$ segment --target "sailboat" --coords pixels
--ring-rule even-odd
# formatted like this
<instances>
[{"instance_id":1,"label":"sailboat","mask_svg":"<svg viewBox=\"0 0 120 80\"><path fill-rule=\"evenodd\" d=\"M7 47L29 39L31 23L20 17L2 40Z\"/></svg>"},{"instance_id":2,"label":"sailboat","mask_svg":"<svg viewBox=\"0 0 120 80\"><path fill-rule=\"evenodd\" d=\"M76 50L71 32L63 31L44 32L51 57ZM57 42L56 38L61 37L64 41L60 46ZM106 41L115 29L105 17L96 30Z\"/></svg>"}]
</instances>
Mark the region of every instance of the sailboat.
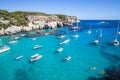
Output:
<instances>
[{"instance_id":1,"label":"sailboat","mask_svg":"<svg viewBox=\"0 0 120 80\"><path fill-rule=\"evenodd\" d=\"M119 41L117 40L119 27L119 23L117 29L117 30L115 38L113 42L114 46L118 46L119 45Z\"/></svg>"},{"instance_id":2,"label":"sailboat","mask_svg":"<svg viewBox=\"0 0 120 80\"><path fill-rule=\"evenodd\" d=\"M2 40L0 38L1 45L0 50L0 54L9 50L10 50L10 47L8 46L3 46L2 44Z\"/></svg>"},{"instance_id":3,"label":"sailboat","mask_svg":"<svg viewBox=\"0 0 120 80\"><path fill-rule=\"evenodd\" d=\"M90 24L90 28L87 33L87 34L91 34L91 28L92 26Z\"/></svg>"},{"instance_id":4,"label":"sailboat","mask_svg":"<svg viewBox=\"0 0 120 80\"><path fill-rule=\"evenodd\" d=\"M78 30L77 31L72 37L74 38L78 38L80 36L77 34ZM77 21L77 28L78 26L78 22L80 21ZM77 30L72 30L75 32Z\"/></svg>"}]
</instances>

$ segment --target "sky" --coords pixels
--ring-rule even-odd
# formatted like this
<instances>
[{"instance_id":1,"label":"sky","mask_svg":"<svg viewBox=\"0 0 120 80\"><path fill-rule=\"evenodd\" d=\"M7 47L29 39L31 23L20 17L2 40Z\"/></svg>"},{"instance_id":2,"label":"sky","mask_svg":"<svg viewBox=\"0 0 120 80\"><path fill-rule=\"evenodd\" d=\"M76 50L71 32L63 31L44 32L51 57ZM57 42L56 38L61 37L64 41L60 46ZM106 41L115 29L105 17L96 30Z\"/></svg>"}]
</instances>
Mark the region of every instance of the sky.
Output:
<instances>
[{"instance_id":1,"label":"sky","mask_svg":"<svg viewBox=\"0 0 120 80\"><path fill-rule=\"evenodd\" d=\"M17 10L25 11L29 11L42 12L50 14L64 14L72 16L76 16L80 19L83 20L90 19L94 20L93 19L97 20L95 19L106 19L117 20L119 19L120 21L120 0L1 0L0 3L0 10L7 10L11 12L12 11L19 11Z\"/></svg>"}]
</instances>

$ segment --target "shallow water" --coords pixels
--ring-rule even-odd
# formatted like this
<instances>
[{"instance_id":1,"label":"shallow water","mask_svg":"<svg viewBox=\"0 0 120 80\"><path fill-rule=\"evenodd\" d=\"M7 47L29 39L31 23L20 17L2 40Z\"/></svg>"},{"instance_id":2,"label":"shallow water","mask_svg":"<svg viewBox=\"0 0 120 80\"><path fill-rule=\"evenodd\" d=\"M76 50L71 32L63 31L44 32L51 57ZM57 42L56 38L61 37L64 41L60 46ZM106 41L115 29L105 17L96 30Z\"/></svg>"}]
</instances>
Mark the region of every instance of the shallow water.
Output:
<instances>
[{"instance_id":1,"label":"shallow water","mask_svg":"<svg viewBox=\"0 0 120 80\"><path fill-rule=\"evenodd\" d=\"M116 47L113 46L113 41L115 36L117 24L116 25L117 21L109 21L111 22L108 26L104 25L103 32L103 37L99 38L97 37L98 33L99 32L95 32L102 27L95 22L100 22L98 21L82 21L81 20L82 24L78 24L84 28L78 32L71 31L71 30L67 28L63 28L57 30L59 31L64 30L64 32L67 32L66 37L63 39L58 39L56 35L39 36L35 37L38 39L34 40L33 41L31 37L24 37L18 40L18 43L9 45L11 49L11 50L6 52L2 54L0 54L0 80L67 80L86 80L90 76L98 77L99 72L103 70L111 65L118 65L120 62L120 46ZM39 60L33 63L29 62L31 56L35 54L36 53L38 53L44 56ZM7 44L7 43L10 39L10 37L8 36L2 36L1 38L3 42L3 44ZM58 44L69 37L70 41L68 44L61 45ZM33 46L37 44L44 46L41 49L33 50ZM87 33L90 24L93 24L92 31L92 32L89 36ZM57 48L60 48L58 47L62 47L65 49L60 53L56 53ZM23 55L23 58L19 60L15 60L15 57L19 55ZM93 41L97 39L100 41L98 45L93 45ZM64 60L67 55L71 56L72 58L68 61L64 61ZM92 66L96 66L96 70L91 71L88 69ZM71 37L76 33L79 34L79 38L75 38ZM118 40L120 40L120 38L118 35ZM49 31L51 30L47 30L47 32Z\"/></svg>"}]
</instances>

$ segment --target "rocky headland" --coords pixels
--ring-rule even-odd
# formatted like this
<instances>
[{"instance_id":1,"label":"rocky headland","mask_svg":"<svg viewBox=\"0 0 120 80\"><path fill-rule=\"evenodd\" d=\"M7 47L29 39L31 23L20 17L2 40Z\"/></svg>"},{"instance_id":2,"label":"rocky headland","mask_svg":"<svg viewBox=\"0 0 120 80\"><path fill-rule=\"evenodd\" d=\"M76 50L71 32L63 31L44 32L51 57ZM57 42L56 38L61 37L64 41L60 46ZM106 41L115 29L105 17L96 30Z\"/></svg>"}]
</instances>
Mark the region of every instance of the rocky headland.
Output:
<instances>
[{"instance_id":1,"label":"rocky headland","mask_svg":"<svg viewBox=\"0 0 120 80\"><path fill-rule=\"evenodd\" d=\"M58 27L60 27L66 25L70 26L73 22L77 22L79 21L77 17L75 16L70 16L58 14L48 14L37 12L27 12L19 11L13 12L9 12L5 10L0 10L0 35L5 35L12 34L20 32L21 32L25 31L24 32L33 30L38 29L43 29L50 28L54 29Z\"/></svg>"}]
</instances>

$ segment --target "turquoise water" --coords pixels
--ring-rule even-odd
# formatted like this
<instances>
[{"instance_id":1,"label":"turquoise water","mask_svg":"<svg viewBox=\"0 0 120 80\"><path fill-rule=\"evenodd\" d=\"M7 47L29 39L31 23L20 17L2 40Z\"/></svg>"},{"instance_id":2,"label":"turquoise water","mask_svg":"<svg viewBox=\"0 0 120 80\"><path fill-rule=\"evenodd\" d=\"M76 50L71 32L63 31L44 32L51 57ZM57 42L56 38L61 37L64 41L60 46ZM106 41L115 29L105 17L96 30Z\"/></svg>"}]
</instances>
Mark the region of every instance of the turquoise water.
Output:
<instances>
[{"instance_id":1,"label":"turquoise water","mask_svg":"<svg viewBox=\"0 0 120 80\"><path fill-rule=\"evenodd\" d=\"M115 27L103 28L103 37L98 39L96 30L101 27L93 28L92 29L92 33L89 35L86 33L88 30L85 24L89 23L85 23L81 26L83 26L83 30L81 30L76 34L79 34L79 38L72 38L73 34L75 34L75 32L74 32L67 28L63 28L57 30L59 31L63 30L67 32L66 37L63 39L58 39L56 35L38 36L36 37L37 39L33 41L31 37L24 37L18 40L18 43L9 45L11 49L11 50L6 52L2 54L0 54L0 80L86 80L90 76L99 77L98 73L111 65L118 65L120 62L120 46L116 47L113 46L113 42L115 35L116 29L116 25ZM44 56L39 60L33 63L29 62L31 56L35 54L36 53L38 53ZM3 42L3 44L7 44L7 43L10 39L10 37L8 36L2 36L1 38ZM69 37L70 41L68 44L61 45L58 44ZM37 44L44 46L41 49L33 50L33 46ZM59 47L63 47L65 49L60 53L56 53L56 51ZM93 45L93 41L97 39L101 42L97 45ZM64 59L67 55L71 56L71 60L67 61L64 61ZM23 57L23 58L19 60L15 60L15 57L20 55L24 56ZM92 71L88 69L92 66L95 66L97 69ZM120 38L118 35L118 40L120 40ZM88 22L92 24L94 23Z\"/></svg>"}]
</instances>

